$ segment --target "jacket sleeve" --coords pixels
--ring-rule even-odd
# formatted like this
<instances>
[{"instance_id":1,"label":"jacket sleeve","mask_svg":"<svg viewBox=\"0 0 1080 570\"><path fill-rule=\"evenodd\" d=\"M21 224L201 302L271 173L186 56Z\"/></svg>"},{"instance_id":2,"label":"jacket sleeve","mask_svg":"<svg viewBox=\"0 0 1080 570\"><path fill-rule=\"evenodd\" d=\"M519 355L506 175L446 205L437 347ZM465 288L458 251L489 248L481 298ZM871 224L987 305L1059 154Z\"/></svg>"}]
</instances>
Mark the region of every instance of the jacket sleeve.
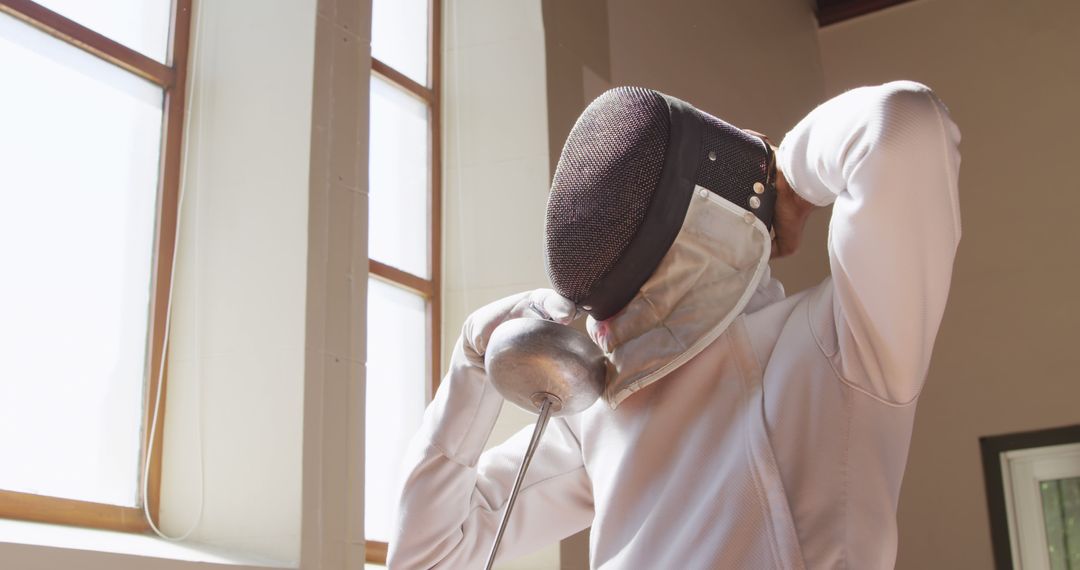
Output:
<instances>
[{"instance_id":1,"label":"jacket sleeve","mask_svg":"<svg viewBox=\"0 0 1080 570\"><path fill-rule=\"evenodd\" d=\"M834 204L827 237L832 282L823 284L826 318L810 320L819 344L845 381L891 403L906 403L917 397L924 381L948 294L954 257L961 235L957 185L960 157L958 148L960 133L941 101L924 85L908 81L897 81L878 86L853 89L822 104L802 120L784 139L778 151L778 163L796 193L818 206Z\"/></svg>"},{"instance_id":2,"label":"jacket sleeve","mask_svg":"<svg viewBox=\"0 0 1080 570\"><path fill-rule=\"evenodd\" d=\"M488 554L533 429L530 425L500 445L482 452L504 401L484 375L481 357L466 354L459 339L447 375L424 414L421 428L412 440L407 456L395 531L389 544L388 565L390 569L481 568ZM530 464L496 559L505 560L531 552L588 527L592 520L593 508L590 482L586 474L578 441L563 418L551 418Z\"/></svg>"}]
</instances>

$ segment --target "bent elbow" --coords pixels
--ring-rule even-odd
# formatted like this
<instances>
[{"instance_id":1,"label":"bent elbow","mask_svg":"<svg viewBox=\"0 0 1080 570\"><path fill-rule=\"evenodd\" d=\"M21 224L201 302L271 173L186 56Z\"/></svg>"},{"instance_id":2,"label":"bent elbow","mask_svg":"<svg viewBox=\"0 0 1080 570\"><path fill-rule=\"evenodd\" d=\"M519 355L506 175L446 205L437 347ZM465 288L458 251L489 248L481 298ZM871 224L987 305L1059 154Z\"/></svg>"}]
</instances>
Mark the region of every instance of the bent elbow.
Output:
<instances>
[{"instance_id":1,"label":"bent elbow","mask_svg":"<svg viewBox=\"0 0 1080 570\"><path fill-rule=\"evenodd\" d=\"M961 137L960 130L952 119L947 107L929 87L916 81L893 81L881 86L881 95L872 121L878 145L896 150L913 150L913 146L922 149L929 147L935 148L944 140L947 154L959 155L958 147Z\"/></svg>"}]
</instances>

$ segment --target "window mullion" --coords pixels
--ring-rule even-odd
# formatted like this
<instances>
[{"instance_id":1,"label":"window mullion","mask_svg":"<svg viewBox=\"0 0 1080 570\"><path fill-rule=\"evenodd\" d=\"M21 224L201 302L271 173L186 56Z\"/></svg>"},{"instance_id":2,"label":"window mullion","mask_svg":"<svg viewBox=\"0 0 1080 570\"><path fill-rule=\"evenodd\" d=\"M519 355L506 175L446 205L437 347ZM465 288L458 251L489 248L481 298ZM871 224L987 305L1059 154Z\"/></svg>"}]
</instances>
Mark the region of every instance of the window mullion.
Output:
<instances>
[{"instance_id":1,"label":"window mullion","mask_svg":"<svg viewBox=\"0 0 1080 570\"><path fill-rule=\"evenodd\" d=\"M0 0L0 10L49 34L163 87L168 88L175 84L176 79L173 69L137 51L115 41L95 31L29 0Z\"/></svg>"},{"instance_id":2,"label":"window mullion","mask_svg":"<svg viewBox=\"0 0 1080 570\"><path fill-rule=\"evenodd\" d=\"M402 286L422 295L427 298L431 298L435 293L433 281L426 279L420 277L373 259L369 259L369 272L374 275L392 283Z\"/></svg>"},{"instance_id":3,"label":"window mullion","mask_svg":"<svg viewBox=\"0 0 1080 570\"><path fill-rule=\"evenodd\" d=\"M432 105L436 102L434 91L416 82L397 70L373 57L372 60L372 70L392 83L408 91Z\"/></svg>"}]
</instances>

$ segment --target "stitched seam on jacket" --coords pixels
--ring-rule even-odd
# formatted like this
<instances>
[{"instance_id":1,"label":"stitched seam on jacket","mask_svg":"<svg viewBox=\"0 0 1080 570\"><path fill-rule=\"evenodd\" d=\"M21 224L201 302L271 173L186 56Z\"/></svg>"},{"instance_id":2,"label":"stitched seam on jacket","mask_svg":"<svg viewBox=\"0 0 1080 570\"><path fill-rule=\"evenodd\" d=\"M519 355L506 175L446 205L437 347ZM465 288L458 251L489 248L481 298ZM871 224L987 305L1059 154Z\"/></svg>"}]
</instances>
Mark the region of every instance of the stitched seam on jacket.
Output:
<instances>
[{"instance_id":1,"label":"stitched seam on jacket","mask_svg":"<svg viewBox=\"0 0 1080 570\"><path fill-rule=\"evenodd\" d=\"M771 502L764 487L759 469L752 450L751 438L753 431L751 425L751 414L745 414L742 420L746 431L742 439L745 454L752 473L752 479L759 502L759 506L763 512L763 521L768 530L768 543L772 552L774 561L778 564L785 558L780 555L780 548L777 542L777 534L772 514ZM735 344L729 335L725 334L720 337L726 339L730 353L733 357L742 377L742 387L745 401L750 402L751 391L748 385L750 376Z\"/></svg>"},{"instance_id":2,"label":"stitched seam on jacket","mask_svg":"<svg viewBox=\"0 0 1080 570\"><path fill-rule=\"evenodd\" d=\"M851 400L849 395L845 395L846 419L843 437L844 442L842 464L842 488L841 499L844 516L843 527L844 539L841 551L841 568L848 568L848 550L850 542L850 533L851 517L849 512L849 474L850 442L851 424L853 420L853 412L854 404Z\"/></svg>"},{"instance_id":3,"label":"stitched seam on jacket","mask_svg":"<svg viewBox=\"0 0 1080 570\"><path fill-rule=\"evenodd\" d=\"M533 482L528 486L523 485L519 490L518 499L527 491L538 487L543 484L576 472L585 469L584 464L573 469ZM497 507L493 507L482 492L475 493L483 499L483 503L475 506L469 510L470 517L477 509L486 508L489 512L498 513L505 507L506 503L509 499L509 494Z\"/></svg>"},{"instance_id":4,"label":"stitched seam on jacket","mask_svg":"<svg viewBox=\"0 0 1080 570\"><path fill-rule=\"evenodd\" d=\"M482 499L481 503L476 505L469 509L461 526L456 529L461 534L456 543L450 545L450 552L456 550L465 541L464 525L474 514L477 510L484 509L490 513L499 515L505 505L505 501L497 507L493 508L484 495L474 485L474 496L478 496ZM542 484L575 472L584 468L583 465L571 470L552 476L522 487L519 491L519 499L526 490L533 489ZM595 521L595 503L593 500L593 512ZM506 500L510 499L508 494Z\"/></svg>"},{"instance_id":5,"label":"stitched seam on jacket","mask_svg":"<svg viewBox=\"0 0 1080 570\"><path fill-rule=\"evenodd\" d=\"M836 354L839 350L838 344L836 349L830 353L825 349L824 344L817 329L813 318L815 302L817 297L822 294L824 281L818 286L818 290L807 296L807 311L809 327L816 344L826 358L830 358Z\"/></svg>"},{"instance_id":6,"label":"stitched seam on jacket","mask_svg":"<svg viewBox=\"0 0 1080 570\"><path fill-rule=\"evenodd\" d=\"M470 465L462 462L451 454L441 445L433 440L429 439L428 444L437 450L445 458L455 464L467 469L474 469L476 464Z\"/></svg>"},{"instance_id":7,"label":"stitched seam on jacket","mask_svg":"<svg viewBox=\"0 0 1080 570\"><path fill-rule=\"evenodd\" d=\"M456 442L458 452L452 453L432 438L428 438L429 444L440 452L445 457L449 460L463 467L470 468L474 468L478 462L479 456L475 458L469 463L464 462L460 457L460 448L465 441L460 441ZM476 399L469 415L470 420L467 428L465 431L466 437L473 432L477 425L477 420L479 416L479 411L485 396L489 391L494 389L492 384L485 378L480 397ZM498 418L497 414L487 427L488 439ZM447 382L451 381L448 374ZM467 353L465 358L469 359Z\"/></svg>"},{"instance_id":8,"label":"stitched seam on jacket","mask_svg":"<svg viewBox=\"0 0 1080 570\"><path fill-rule=\"evenodd\" d=\"M588 477L588 470L584 460L584 452L581 440L566 420L565 417L555 417L554 420L562 422L566 429L566 430L574 440L577 446L582 463L582 468L586 469L586 474ZM591 477L590 482L591 484Z\"/></svg>"},{"instance_id":9,"label":"stitched seam on jacket","mask_svg":"<svg viewBox=\"0 0 1080 570\"><path fill-rule=\"evenodd\" d=\"M877 395L860 386L843 375L836 367L833 357L828 354L817 335L813 322L813 313L811 309L813 302L813 297L812 295L807 298L807 306L806 315L809 328L812 336L822 355L829 365L837 379L849 388L880 403L890 407L899 408L910 406L916 402L921 394L922 388L909 400L905 402L894 402ZM839 347L833 356L839 355Z\"/></svg>"},{"instance_id":10,"label":"stitched seam on jacket","mask_svg":"<svg viewBox=\"0 0 1080 570\"><path fill-rule=\"evenodd\" d=\"M941 105L945 105L930 91L928 90L924 92L935 110L935 114L938 120L943 155L950 159L947 166L952 167L951 155L949 152L947 136L947 130L941 110ZM954 238L958 243L961 238L962 231L959 213L959 194L956 181L947 172L946 176L950 198L950 203L951 211L956 226L954 232Z\"/></svg>"}]
</instances>

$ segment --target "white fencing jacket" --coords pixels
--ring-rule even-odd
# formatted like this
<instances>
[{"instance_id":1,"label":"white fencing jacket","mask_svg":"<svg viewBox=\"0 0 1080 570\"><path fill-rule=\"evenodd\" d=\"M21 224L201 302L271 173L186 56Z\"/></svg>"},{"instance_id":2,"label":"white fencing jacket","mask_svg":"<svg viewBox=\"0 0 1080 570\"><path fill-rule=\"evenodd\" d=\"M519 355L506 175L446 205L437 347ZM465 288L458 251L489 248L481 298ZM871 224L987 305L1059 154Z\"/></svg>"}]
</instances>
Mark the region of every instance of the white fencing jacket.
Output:
<instances>
[{"instance_id":1,"label":"white fencing jacket","mask_svg":"<svg viewBox=\"0 0 1080 570\"><path fill-rule=\"evenodd\" d=\"M627 309L609 321L590 324L590 332L611 358L609 393L583 414L551 420L530 467L499 552L502 561L524 554L591 526L590 561L593 568L783 568L890 568L897 552L896 511L916 407L947 298L960 225L957 191L960 134L943 104L923 84L901 81L849 91L820 105L787 134L779 147L778 164L796 193L816 205L833 204L828 241L831 275L816 287L785 298L781 285L767 274L768 240L759 221L743 220L735 206L695 197L676 243L686 245L691 226L737 231L743 253L719 263L744 290L709 288L700 280L688 288L685 269L695 263L692 242L679 261L666 260ZM480 568L486 558L532 427L482 454L503 401L483 376L482 361L459 340L450 368L411 445L389 562L391 568ZM679 313L697 315L704 328L670 317ZM633 323L619 327L619 317L636 312ZM466 323L465 340L476 334Z\"/></svg>"}]
</instances>

